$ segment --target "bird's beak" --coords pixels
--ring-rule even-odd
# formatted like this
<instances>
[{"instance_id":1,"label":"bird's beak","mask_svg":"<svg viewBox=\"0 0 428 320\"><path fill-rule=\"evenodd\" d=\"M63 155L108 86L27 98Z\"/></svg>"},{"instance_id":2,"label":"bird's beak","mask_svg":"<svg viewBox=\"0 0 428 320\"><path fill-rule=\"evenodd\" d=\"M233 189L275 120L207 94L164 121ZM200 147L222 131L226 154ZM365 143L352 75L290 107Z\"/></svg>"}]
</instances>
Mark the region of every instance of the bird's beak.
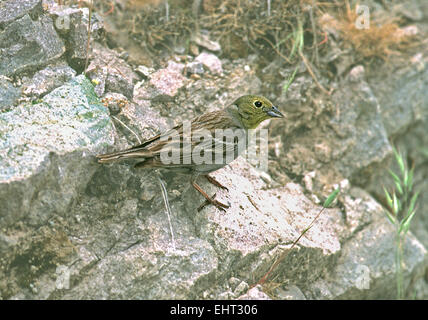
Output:
<instances>
[{"instance_id":1,"label":"bird's beak","mask_svg":"<svg viewBox=\"0 0 428 320\"><path fill-rule=\"evenodd\" d=\"M271 109L267 111L267 113L270 117L279 118L283 118L284 116L278 109L276 106L272 106L272 108Z\"/></svg>"}]
</instances>

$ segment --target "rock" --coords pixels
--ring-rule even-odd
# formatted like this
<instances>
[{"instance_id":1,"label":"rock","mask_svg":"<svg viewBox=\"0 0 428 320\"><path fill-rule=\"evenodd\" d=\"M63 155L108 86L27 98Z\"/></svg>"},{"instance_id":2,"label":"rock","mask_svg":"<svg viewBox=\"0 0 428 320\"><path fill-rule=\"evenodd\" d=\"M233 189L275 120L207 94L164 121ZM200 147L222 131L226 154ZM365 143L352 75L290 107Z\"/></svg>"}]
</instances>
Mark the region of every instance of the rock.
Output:
<instances>
[{"instance_id":1,"label":"rock","mask_svg":"<svg viewBox=\"0 0 428 320\"><path fill-rule=\"evenodd\" d=\"M243 294L248 291L249 287L247 283L244 281L242 281L235 289L233 292L234 297L235 296L238 296Z\"/></svg>"},{"instance_id":2,"label":"rock","mask_svg":"<svg viewBox=\"0 0 428 320\"><path fill-rule=\"evenodd\" d=\"M14 86L11 81L6 78L7 77L0 76L0 112L7 109L11 108L19 98L21 93L21 89Z\"/></svg>"},{"instance_id":3,"label":"rock","mask_svg":"<svg viewBox=\"0 0 428 320\"><path fill-rule=\"evenodd\" d=\"M80 71L84 68L87 56L92 54L88 51L88 34L89 12L89 8L70 8L65 6L55 5L49 8L49 12L52 16L54 20L56 29L64 38L66 40L67 54L68 61L73 68ZM98 41L102 39L104 35L103 23L96 13L92 13L91 22L91 29L90 33L92 42ZM91 45L89 51L92 49Z\"/></svg>"},{"instance_id":4,"label":"rock","mask_svg":"<svg viewBox=\"0 0 428 320\"><path fill-rule=\"evenodd\" d=\"M261 287L262 286L258 285L249 290L247 293L239 297L238 300L272 300L267 294L263 292Z\"/></svg>"},{"instance_id":5,"label":"rock","mask_svg":"<svg viewBox=\"0 0 428 320\"><path fill-rule=\"evenodd\" d=\"M219 58L215 55L210 53L204 52L200 53L195 59L196 62L200 62L201 63L213 74L222 74L223 70L222 68L222 64Z\"/></svg>"},{"instance_id":6,"label":"rock","mask_svg":"<svg viewBox=\"0 0 428 320\"><path fill-rule=\"evenodd\" d=\"M2 46L0 49L0 75L4 75L9 76L27 70L35 69L59 58L65 51L64 43L58 36L53 28L52 19L47 16L42 16L34 22L27 13L21 18L7 25L4 30L0 32L0 42Z\"/></svg>"},{"instance_id":7,"label":"rock","mask_svg":"<svg viewBox=\"0 0 428 320\"><path fill-rule=\"evenodd\" d=\"M275 294L278 299L283 300L306 300L305 296L300 289L296 286L292 285L284 289L280 287L275 290Z\"/></svg>"},{"instance_id":8,"label":"rock","mask_svg":"<svg viewBox=\"0 0 428 320\"><path fill-rule=\"evenodd\" d=\"M27 81L23 83L22 90L23 94L27 96L34 97L41 97L56 88L62 85L72 79L77 73L65 63L61 62L54 65L49 66L42 70L35 73L33 77Z\"/></svg>"},{"instance_id":9,"label":"rock","mask_svg":"<svg viewBox=\"0 0 428 320\"><path fill-rule=\"evenodd\" d=\"M396 75L390 77L380 84L375 81L371 81L370 84L375 92L379 94L379 99L380 111L386 131L389 136L394 136L408 129L411 124L416 121L422 121L428 118L428 108L426 102L428 98L428 93L425 89L428 82L428 65L425 61L423 68L419 69L418 65L414 64L402 70Z\"/></svg>"},{"instance_id":10,"label":"rock","mask_svg":"<svg viewBox=\"0 0 428 320\"><path fill-rule=\"evenodd\" d=\"M93 91L92 86L83 76L79 76L67 84L46 95L41 103L20 105L9 111L0 114L0 155L2 159L0 169L0 198L10 200L2 203L0 210L0 225L4 226L14 223L24 217L36 225L44 223L55 212L63 212L73 200L85 180L90 178L91 164L93 160L88 154L99 152L107 145L112 143L112 127L108 116L107 109L100 105Z\"/></svg>"},{"instance_id":11,"label":"rock","mask_svg":"<svg viewBox=\"0 0 428 320\"><path fill-rule=\"evenodd\" d=\"M152 68L147 67L142 65L139 65L135 71L139 74L143 76L143 77L147 79L151 74L155 72L156 71Z\"/></svg>"},{"instance_id":12,"label":"rock","mask_svg":"<svg viewBox=\"0 0 428 320\"><path fill-rule=\"evenodd\" d=\"M42 5L42 0L6 0L1 3L0 9L0 28L1 28L13 21L24 16L24 15L28 14L32 16L36 16L40 14L43 10Z\"/></svg>"},{"instance_id":13,"label":"rock","mask_svg":"<svg viewBox=\"0 0 428 320\"><path fill-rule=\"evenodd\" d=\"M104 106L108 107L109 111L110 111L110 115L116 115L121 112L121 110L127 107L130 102L129 101L125 96L119 93L107 93L103 99L102 100Z\"/></svg>"},{"instance_id":14,"label":"rock","mask_svg":"<svg viewBox=\"0 0 428 320\"><path fill-rule=\"evenodd\" d=\"M323 279L316 282L309 288L311 299L396 299L395 264L395 234L393 226L386 218L382 208L366 193L364 203L372 212L371 217L372 221L363 229L355 234L350 240L345 243L336 267ZM404 288L408 287L410 281L415 281L424 275L416 273L425 263L426 249L412 235L408 235L404 247ZM347 207L347 213L352 211Z\"/></svg>"},{"instance_id":15,"label":"rock","mask_svg":"<svg viewBox=\"0 0 428 320\"><path fill-rule=\"evenodd\" d=\"M208 207L192 215L199 236L206 239L213 245L221 261L228 261L232 255L239 258L227 268L232 271L235 276L251 284L261 278L280 255L289 250L290 246L284 244L293 242L321 209L313 205L311 201L304 196L301 187L292 183L280 188L263 190L264 182L259 179L256 171L246 162L239 158L226 167L212 174L220 183L229 188L228 192L222 190L215 190L201 179L201 186L208 194L212 194L216 191L216 197L219 201L230 202L231 208L226 216L220 210L212 210ZM287 277L294 273L293 279L299 283L308 282L322 275L328 267L334 256L340 249L340 244L330 225L327 221L329 216L332 220L340 219L337 211L328 208L328 213L320 217L317 222L300 241L300 246L307 249L299 252L298 248L293 249L299 262L291 258L281 263L272 275L281 274L281 277ZM189 204L195 195L190 192L183 194L182 199L188 204L187 209L192 212L199 207L199 203ZM307 257L319 267L315 270L302 260L303 251ZM297 276L296 271L303 277ZM295 270L298 264L299 271ZM252 254L257 253L257 258Z\"/></svg>"},{"instance_id":16,"label":"rock","mask_svg":"<svg viewBox=\"0 0 428 320\"><path fill-rule=\"evenodd\" d=\"M169 60L168 63L167 69L173 70L181 74L185 68L185 66L184 64L175 62L176 61Z\"/></svg>"},{"instance_id":17,"label":"rock","mask_svg":"<svg viewBox=\"0 0 428 320\"><path fill-rule=\"evenodd\" d=\"M118 57L118 53L105 47L98 43L94 43L91 57L91 61L87 69L87 75L91 80L95 80L98 84L96 85L95 90L98 96L102 96L106 92L114 92L123 94L131 101L133 97L134 85L139 78L137 74L133 72L132 68L123 60Z\"/></svg>"},{"instance_id":18,"label":"rock","mask_svg":"<svg viewBox=\"0 0 428 320\"><path fill-rule=\"evenodd\" d=\"M210 40L208 35L207 34L199 33L197 34L196 34L192 37L192 41L196 43L197 45L209 50L210 51L217 52L221 51L221 47L219 43L215 41Z\"/></svg>"},{"instance_id":19,"label":"rock","mask_svg":"<svg viewBox=\"0 0 428 320\"><path fill-rule=\"evenodd\" d=\"M203 74L204 72L203 64L201 62L193 61L195 62L191 62L186 65L186 69L187 73L192 74Z\"/></svg>"},{"instance_id":20,"label":"rock","mask_svg":"<svg viewBox=\"0 0 428 320\"><path fill-rule=\"evenodd\" d=\"M170 100L176 96L179 89L185 85L186 78L179 72L171 68L165 68L157 71L150 76L149 86L144 87L136 94L143 97L148 100L158 99L165 100Z\"/></svg>"},{"instance_id":21,"label":"rock","mask_svg":"<svg viewBox=\"0 0 428 320\"><path fill-rule=\"evenodd\" d=\"M123 125L116 125L125 137L126 136L128 141L132 141L134 144L138 144L152 137L159 132L167 131L168 127L167 123L163 117L161 117L160 113L152 107L150 101L144 100L137 103L133 102L127 104L122 108L118 118L130 128L134 133L130 132L129 129L123 127ZM135 134L139 136L140 140L136 139Z\"/></svg>"},{"instance_id":22,"label":"rock","mask_svg":"<svg viewBox=\"0 0 428 320\"><path fill-rule=\"evenodd\" d=\"M407 65L379 83L378 78L371 79L370 84L379 96L380 110L385 128L389 136L394 142L395 147L406 156L409 167L414 166L414 180L415 190L427 190L426 174L427 170L427 153L423 153L428 143L428 93L426 89L428 82L428 66L426 59L416 57L415 62ZM428 209L428 198L420 192L417 211L412 221L410 229L424 246L428 248L428 226L426 213ZM393 180L385 168L375 172L372 183L365 188L380 199L385 195L381 186L385 186L389 190L395 189ZM398 174L399 170L393 159L389 168Z\"/></svg>"},{"instance_id":23,"label":"rock","mask_svg":"<svg viewBox=\"0 0 428 320\"><path fill-rule=\"evenodd\" d=\"M346 179L357 185L367 184L377 169L388 162L392 150L381 114L379 102L372 89L364 79L364 71L360 66L356 66L338 89L334 91L328 103L315 103L313 108L307 108L305 102L298 102L300 108L290 111L290 120L285 125L290 127L281 131L282 145L287 147L279 152L282 156L278 158L282 168L287 168L295 174L305 176L311 171L316 173L310 185L314 191L327 184L333 184ZM296 97L302 94L300 87L297 91ZM302 126L307 129L299 130ZM319 123L329 123L324 125Z\"/></svg>"}]
</instances>

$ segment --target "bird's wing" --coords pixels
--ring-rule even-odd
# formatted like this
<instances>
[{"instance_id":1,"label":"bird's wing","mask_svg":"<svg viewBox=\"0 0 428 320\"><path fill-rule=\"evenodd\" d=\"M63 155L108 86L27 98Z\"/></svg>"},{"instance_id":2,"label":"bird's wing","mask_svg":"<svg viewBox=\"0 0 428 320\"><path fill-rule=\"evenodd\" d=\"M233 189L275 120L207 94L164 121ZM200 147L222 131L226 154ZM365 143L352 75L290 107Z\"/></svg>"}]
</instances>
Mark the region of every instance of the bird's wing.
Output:
<instances>
[{"instance_id":1,"label":"bird's wing","mask_svg":"<svg viewBox=\"0 0 428 320\"><path fill-rule=\"evenodd\" d=\"M178 130L181 125L175 127L162 134L159 134L145 141L141 144L132 147L127 149L111 153L98 155L96 157L98 158L98 162L102 163L111 162L119 160L123 160L133 158L147 158L153 156L153 151L150 150L150 145L155 144L164 136L170 134L170 132Z\"/></svg>"},{"instance_id":2,"label":"bird's wing","mask_svg":"<svg viewBox=\"0 0 428 320\"><path fill-rule=\"evenodd\" d=\"M224 110L220 110L204 114L195 118L188 123L182 123L161 134L155 136L141 144L128 149L116 152L97 156L99 163L110 162L124 159L137 158L144 159L151 158L160 165L163 163L162 158L168 155L168 151L174 156L173 162L186 165L192 165L191 157L192 152L182 152L185 145L186 138L191 142L191 137L206 137L208 134L215 138L215 130L238 129L236 123ZM229 154L234 152L235 148L234 144L214 138L215 139L202 139L197 141L197 146L199 150L206 152L216 152L220 157L220 153ZM192 145L192 150L195 146L196 145ZM185 138L183 142L183 135Z\"/></svg>"}]
</instances>

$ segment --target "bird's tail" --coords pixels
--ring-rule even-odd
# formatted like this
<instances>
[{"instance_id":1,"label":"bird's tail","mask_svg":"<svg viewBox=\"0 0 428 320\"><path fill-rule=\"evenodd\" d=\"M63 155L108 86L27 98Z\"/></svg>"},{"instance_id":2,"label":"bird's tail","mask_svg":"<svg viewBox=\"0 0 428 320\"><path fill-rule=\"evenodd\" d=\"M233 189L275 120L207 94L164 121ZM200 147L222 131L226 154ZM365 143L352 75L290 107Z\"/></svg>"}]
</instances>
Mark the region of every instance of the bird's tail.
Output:
<instances>
[{"instance_id":1,"label":"bird's tail","mask_svg":"<svg viewBox=\"0 0 428 320\"><path fill-rule=\"evenodd\" d=\"M146 150L140 150L126 149L128 150L124 150L112 153L97 155L98 161L100 163L109 163L124 160L131 159L140 160L144 160L151 157L152 155L150 151Z\"/></svg>"}]
</instances>

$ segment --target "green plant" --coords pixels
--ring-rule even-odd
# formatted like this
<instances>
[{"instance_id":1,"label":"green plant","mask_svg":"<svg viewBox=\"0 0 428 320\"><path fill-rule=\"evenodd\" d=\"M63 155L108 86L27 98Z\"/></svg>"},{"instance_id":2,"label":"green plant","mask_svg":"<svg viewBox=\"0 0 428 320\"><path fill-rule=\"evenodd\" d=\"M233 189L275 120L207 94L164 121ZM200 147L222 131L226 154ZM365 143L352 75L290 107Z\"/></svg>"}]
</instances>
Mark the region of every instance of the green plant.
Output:
<instances>
[{"instance_id":1,"label":"green plant","mask_svg":"<svg viewBox=\"0 0 428 320\"><path fill-rule=\"evenodd\" d=\"M416 212L416 203L419 192L415 192L413 189L413 184L414 166L409 171L407 164L404 159L403 155L393 148L395 159L399 168L399 173L398 175L391 170L389 172L394 181L395 188L390 194L384 186L384 189L388 210L385 210L386 215L389 220L395 227L395 267L396 273L397 299L404 299L403 280L403 245L412 219Z\"/></svg>"},{"instance_id":2,"label":"green plant","mask_svg":"<svg viewBox=\"0 0 428 320\"><path fill-rule=\"evenodd\" d=\"M303 27L300 19L298 19L298 29L291 34L289 35L293 35L294 40L292 48L289 57L290 61L291 60L296 52L296 51L300 54L301 54L304 44L304 36ZM289 87L292 83L298 70L300 64L296 64L295 70L293 72L286 83L283 87L283 93L287 92Z\"/></svg>"}]
</instances>

